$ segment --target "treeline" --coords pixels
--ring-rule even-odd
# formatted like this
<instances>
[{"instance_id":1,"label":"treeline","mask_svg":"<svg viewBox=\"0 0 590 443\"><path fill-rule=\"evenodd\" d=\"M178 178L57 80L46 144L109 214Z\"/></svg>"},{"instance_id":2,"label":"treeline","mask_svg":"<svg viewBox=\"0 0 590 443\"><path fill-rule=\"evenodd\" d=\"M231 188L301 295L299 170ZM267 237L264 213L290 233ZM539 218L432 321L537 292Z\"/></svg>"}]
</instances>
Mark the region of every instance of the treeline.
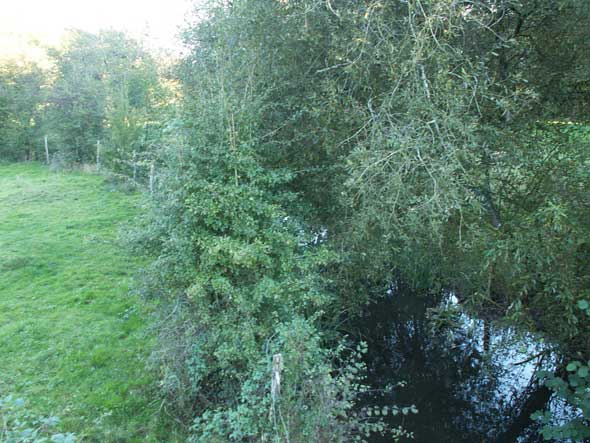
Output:
<instances>
[{"instance_id":1,"label":"treeline","mask_svg":"<svg viewBox=\"0 0 590 443\"><path fill-rule=\"evenodd\" d=\"M373 432L404 436L404 429L388 429L375 413L363 381L363 346L347 336L349 322L369 303L401 283L428 298L452 293L464 306L489 319L533 332L550 344L560 363L544 380L575 409L572 419L555 421L549 413L539 416L544 436L582 440L589 436L588 361L590 357L590 173L590 83L589 10L584 0L395 0L389 1L239 0L213 2L199 21L184 31L188 54L176 68L182 98L172 119L166 105L170 102L149 56L131 43L117 44L107 36L77 35L69 49L55 54L56 68L48 89L35 68L23 69L6 90L23 100L22 108L7 99L1 129L16 141L2 148L16 159L41 157L39 138L46 131L58 139L64 156L75 162L92 161L99 139L110 149L110 168L124 170L130 157L147 153L160 169L151 209L128 236L130 244L153 259L137 286L141 293L160 300L161 349L154 355L169 405L189 428L193 442L326 442L363 441ZM412 414L411 405L393 405L377 414ZM16 92L28 84L44 98L38 101ZM167 127L166 142L157 141Z\"/></svg>"},{"instance_id":2,"label":"treeline","mask_svg":"<svg viewBox=\"0 0 590 443\"><path fill-rule=\"evenodd\" d=\"M32 160L46 161L45 139L47 135L50 162L58 167L100 162L111 171L129 176L139 169L143 175L152 158L151 153L161 141L162 130L170 112L172 92L171 83L166 80L159 62L139 42L118 31L103 31L97 34L72 30L59 48L48 48L46 62L40 63L24 59L3 62L0 66L0 158L5 161Z\"/></svg>"}]
</instances>

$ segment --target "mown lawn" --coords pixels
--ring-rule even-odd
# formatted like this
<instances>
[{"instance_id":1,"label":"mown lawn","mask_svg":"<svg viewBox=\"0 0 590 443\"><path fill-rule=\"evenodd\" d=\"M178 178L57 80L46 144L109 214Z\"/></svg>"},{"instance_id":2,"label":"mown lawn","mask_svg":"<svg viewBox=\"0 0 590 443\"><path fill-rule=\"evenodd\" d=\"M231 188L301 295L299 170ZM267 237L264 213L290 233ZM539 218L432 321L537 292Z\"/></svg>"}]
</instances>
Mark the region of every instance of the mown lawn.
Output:
<instances>
[{"instance_id":1,"label":"mown lawn","mask_svg":"<svg viewBox=\"0 0 590 443\"><path fill-rule=\"evenodd\" d=\"M60 430L76 433L80 442L168 442L175 441L161 415L155 377L146 370L146 360L154 341L149 325L149 309L128 293L131 277L141 264L140 260L130 256L117 245L117 234L121 223L131 220L137 210L139 197L111 190L100 176L78 172L53 173L38 164L17 164L0 167L0 397L10 393L23 398L35 413L58 415L61 419Z\"/></svg>"}]
</instances>

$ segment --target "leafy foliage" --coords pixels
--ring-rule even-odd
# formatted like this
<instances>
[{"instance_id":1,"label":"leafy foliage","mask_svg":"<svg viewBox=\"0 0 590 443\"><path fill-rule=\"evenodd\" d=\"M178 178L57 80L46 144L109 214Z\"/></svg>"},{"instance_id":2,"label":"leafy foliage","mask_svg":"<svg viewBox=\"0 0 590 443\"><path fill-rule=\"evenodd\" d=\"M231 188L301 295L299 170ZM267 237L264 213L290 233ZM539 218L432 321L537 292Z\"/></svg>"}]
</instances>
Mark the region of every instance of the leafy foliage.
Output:
<instances>
[{"instance_id":1,"label":"leafy foliage","mask_svg":"<svg viewBox=\"0 0 590 443\"><path fill-rule=\"evenodd\" d=\"M184 407L184 414L194 417L193 441L241 441L245 439L268 439L272 441L345 441L386 428L381 422L367 422L354 407L361 389L357 381L358 366L352 372L332 362L340 356L325 346L334 333L321 327L335 315L334 298L324 271L338 261L338 257L322 245L318 235L302 216L307 210L292 185L297 179L292 167L269 166L273 153L284 148L276 138L267 136L268 113L274 113L274 87L263 87L256 70L266 65L248 63L251 53L232 50L235 29L260 15L261 10L247 8L253 3L244 2L231 8L212 9L212 20L199 26L189 37L208 44L195 45L181 72L187 92L183 118L185 122L183 144L160 151L159 163L164 165L151 214L143 230L132 235L134 242L156 258L147 272L143 292L160 297L169 307L163 314L163 347L156 356L164 375L163 384L171 398L181 398L176 407ZM282 355L280 394L273 392L271 358ZM242 42L254 51L260 41L256 27L245 27Z\"/></svg>"},{"instance_id":2,"label":"leafy foliage","mask_svg":"<svg viewBox=\"0 0 590 443\"><path fill-rule=\"evenodd\" d=\"M30 413L26 408L24 399L14 398L10 395L0 399L0 442L5 443L75 443L76 439L74 434L70 433L64 434L55 432L55 428L59 421L58 417L38 417Z\"/></svg>"},{"instance_id":3,"label":"leafy foliage","mask_svg":"<svg viewBox=\"0 0 590 443\"><path fill-rule=\"evenodd\" d=\"M156 257L143 289L166 300L177 317L165 334L184 351L176 357L164 352L161 363L175 393L190 385L198 438L214 441L266 435L257 419L234 426L256 430L251 435L233 427L240 402L249 404L243 386L252 386L269 358L260 348L296 317L328 339L318 342L319 350L337 340L333 325L340 311L356 312L379 282L400 278L419 288L453 291L461 301L481 311L545 333L552 339L582 352L588 321L576 308L576 302L587 297L586 242L588 235L585 167L589 145L584 124L563 125L545 120L548 104L556 102L543 80L532 73L541 61L544 25L553 26L552 13L577 9L575 1L544 2L415 0L387 2L273 2L242 0L227 4L213 2L204 19L184 32L190 51L179 70L184 96L179 143L160 152L159 162L164 166L154 211L137 241ZM318 369L328 364L319 351L311 351ZM313 404L321 404L321 391L315 391ZM248 411L258 411L257 400ZM306 429L307 418L297 428Z\"/></svg>"},{"instance_id":4,"label":"leafy foliage","mask_svg":"<svg viewBox=\"0 0 590 443\"><path fill-rule=\"evenodd\" d=\"M45 72L35 64L23 61L5 61L0 66L0 159L5 161L41 159L44 155L43 153L41 129L42 119L42 105L45 99L45 92L44 87L47 80Z\"/></svg>"},{"instance_id":5,"label":"leafy foliage","mask_svg":"<svg viewBox=\"0 0 590 443\"><path fill-rule=\"evenodd\" d=\"M590 362L584 363L577 361L572 361L566 367L567 375L562 377L547 373L538 374L542 377L547 377L545 384L555 392L557 399L561 400L573 410L573 417L556 417L548 411L534 413L534 418L544 425L541 432L545 440L558 439L566 439L570 441L581 442L586 441L590 434L590 428L587 423L590 418L590 384L588 379L590 372Z\"/></svg>"},{"instance_id":6,"label":"leafy foliage","mask_svg":"<svg viewBox=\"0 0 590 443\"><path fill-rule=\"evenodd\" d=\"M152 123L157 115L156 109L166 95L159 81L156 61L141 47L140 43L114 31L102 31L98 35L77 31L70 34L67 46L62 51L54 50L50 52L55 64L56 77L52 85L48 111L48 127L58 140L60 152L68 156L73 163L94 162L97 155L97 143L102 142L105 149L103 163L114 172L131 175L136 153L141 153L151 148L152 139L158 135L158 125Z\"/></svg>"}]
</instances>

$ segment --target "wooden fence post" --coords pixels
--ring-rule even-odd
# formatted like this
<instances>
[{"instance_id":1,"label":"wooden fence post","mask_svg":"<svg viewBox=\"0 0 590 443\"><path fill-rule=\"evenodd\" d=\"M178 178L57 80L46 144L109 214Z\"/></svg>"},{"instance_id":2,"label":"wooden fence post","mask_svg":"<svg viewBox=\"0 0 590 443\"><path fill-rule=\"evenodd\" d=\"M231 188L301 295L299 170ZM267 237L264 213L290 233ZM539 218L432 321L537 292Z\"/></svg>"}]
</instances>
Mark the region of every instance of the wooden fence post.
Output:
<instances>
[{"instance_id":1,"label":"wooden fence post","mask_svg":"<svg viewBox=\"0 0 590 443\"><path fill-rule=\"evenodd\" d=\"M100 169L100 140L97 140L97 144L96 161L96 170L99 171Z\"/></svg>"},{"instance_id":2,"label":"wooden fence post","mask_svg":"<svg viewBox=\"0 0 590 443\"><path fill-rule=\"evenodd\" d=\"M153 194L154 176L154 172L155 170L154 165L152 162L150 168L149 182L149 186L150 194Z\"/></svg>"},{"instance_id":3,"label":"wooden fence post","mask_svg":"<svg viewBox=\"0 0 590 443\"><path fill-rule=\"evenodd\" d=\"M137 167L136 156L136 152L134 149L133 154L133 182L136 183L136 173Z\"/></svg>"},{"instance_id":4,"label":"wooden fence post","mask_svg":"<svg viewBox=\"0 0 590 443\"><path fill-rule=\"evenodd\" d=\"M49 156L48 143L48 137L46 134L44 137L44 142L46 158L46 163L49 164L50 160Z\"/></svg>"}]
</instances>

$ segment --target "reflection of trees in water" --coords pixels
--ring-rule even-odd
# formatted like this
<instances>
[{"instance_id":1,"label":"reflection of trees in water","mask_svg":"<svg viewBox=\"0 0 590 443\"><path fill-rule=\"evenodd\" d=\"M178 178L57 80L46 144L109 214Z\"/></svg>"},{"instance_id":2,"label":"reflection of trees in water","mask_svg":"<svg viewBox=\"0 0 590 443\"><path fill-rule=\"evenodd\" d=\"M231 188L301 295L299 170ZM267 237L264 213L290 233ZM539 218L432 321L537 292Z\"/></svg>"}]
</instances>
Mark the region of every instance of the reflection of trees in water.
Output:
<instances>
[{"instance_id":1,"label":"reflection of trees in water","mask_svg":"<svg viewBox=\"0 0 590 443\"><path fill-rule=\"evenodd\" d=\"M547 401L537 394L534 385L525 393L522 380L516 380L510 373L513 361L510 353L502 352L502 347L510 346L507 331L496 333L462 315L451 316L441 323L432 321L432 310L440 306L444 296L421 296L406 288L397 286L391 289L385 297L367 307L357 326L362 339L370 344L367 359L370 385L379 390L404 380L405 386L370 398L371 404L404 406L415 404L420 412L416 415L389 418L390 422L396 426L401 424L415 435L415 442L464 443L514 441L530 423L514 412L519 403L525 404L528 397L523 399L523 392L538 401ZM387 437L374 437L373 442L392 441ZM533 442L535 438L531 437L522 441Z\"/></svg>"}]
</instances>

